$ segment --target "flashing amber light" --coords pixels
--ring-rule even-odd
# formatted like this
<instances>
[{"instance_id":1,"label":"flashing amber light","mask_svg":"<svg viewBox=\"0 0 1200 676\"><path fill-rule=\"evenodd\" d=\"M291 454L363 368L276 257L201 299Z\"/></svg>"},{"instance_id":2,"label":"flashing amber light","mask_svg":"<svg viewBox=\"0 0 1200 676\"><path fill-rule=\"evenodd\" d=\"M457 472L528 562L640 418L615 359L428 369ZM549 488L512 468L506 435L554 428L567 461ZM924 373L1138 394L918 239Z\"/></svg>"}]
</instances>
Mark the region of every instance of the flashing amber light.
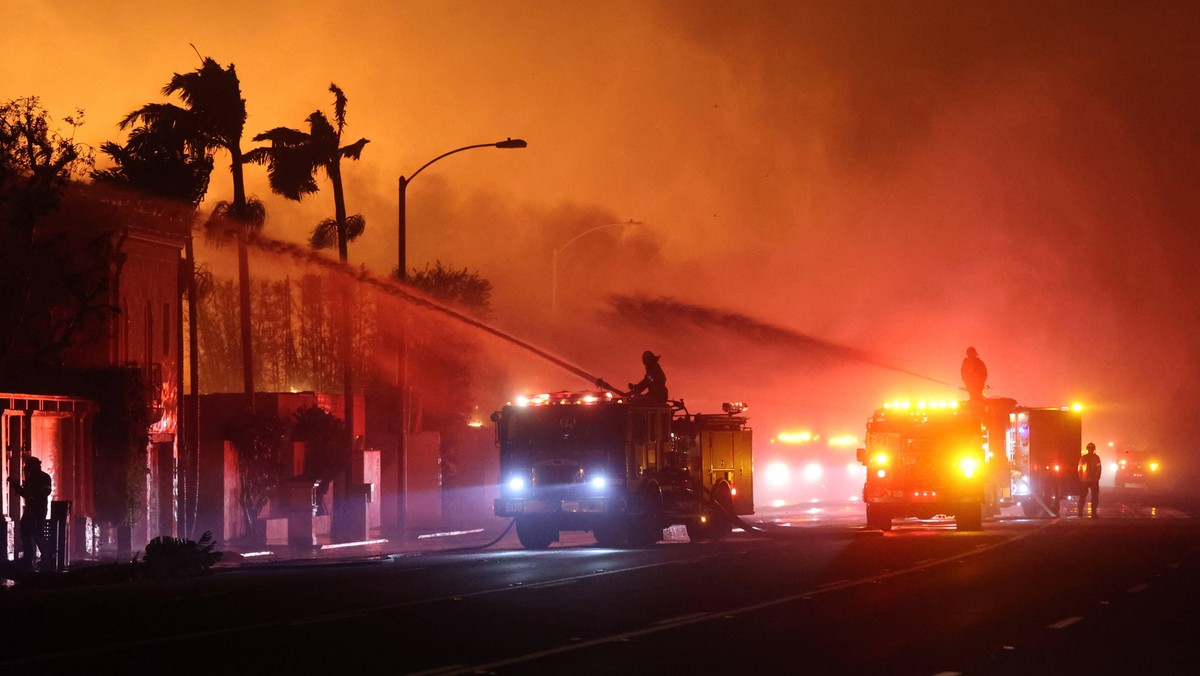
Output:
<instances>
[{"instance_id":1,"label":"flashing amber light","mask_svg":"<svg viewBox=\"0 0 1200 676\"><path fill-rule=\"evenodd\" d=\"M736 496L737 494L737 488L735 487L731 487L731 496Z\"/></svg>"},{"instance_id":2,"label":"flashing amber light","mask_svg":"<svg viewBox=\"0 0 1200 676\"><path fill-rule=\"evenodd\" d=\"M479 428L483 427L483 423L480 421L472 421L468 423L468 427L475 428Z\"/></svg>"},{"instance_id":3,"label":"flashing amber light","mask_svg":"<svg viewBox=\"0 0 1200 676\"><path fill-rule=\"evenodd\" d=\"M1084 406L1080 403L1073 403L1070 408L1074 412L1082 412Z\"/></svg>"},{"instance_id":4,"label":"flashing amber light","mask_svg":"<svg viewBox=\"0 0 1200 676\"><path fill-rule=\"evenodd\" d=\"M980 463L977 458L968 456L961 459L959 465L959 467L965 477L970 478L974 476L975 472L979 469Z\"/></svg>"},{"instance_id":5,"label":"flashing amber light","mask_svg":"<svg viewBox=\"0 0 1200 676\"><path fill-rule=\"evenodd\" d=\"M906 411L914 408L920 411L931 410L942 410L957 409L959 402L951 400L947 401L939 400L921 400L914 403L907 400L896 400L889 402L885 402L882 408L893 410Z\"/></svg>"},{"instance_id":6,"label":"flashing amber light","mask_svg":"<svg viewBox=\"0 0 1200 676\"><path fill-rule=\"evenodd\" d=\"M809 431L802 431L800 432L781 432L777 435L777 439L783 443L792 444L798 444L807 443L813 440L814 436Z\"/></svg>"},{"instance_id":7,"label":"flashing amber light","mask_svg":"<svg viewBox=\"0 0 1200 676\"><path fill-rule=\"evenodd\" d=\"M1158 471L1160 466L1158 462L1151 462L1149 465L1149 470L1152 472L1156 472Z\"/></svg>"},{"instance_id":8,"label":"flashing amber light","mask_svg":"<svg viewBox=\"0 0 1200 676\"><path fill-rule=\"evenodd\" d=\"M886 453L881 452L876 454L872 460L875 464L884 465L888 464L889 458Z\"/></svg>"},{"instance_id":9,"label":"flashing amber light","mask_svg":"<svg viewBox=\"0 0 1200 676\"><path fill-rule=\"evenodd\" d=\"M1060 470L1060 465L1056 464L1052 467L1055 472L1059 472Z\"/></svg>"},{"instance_id":10,"label":"flashing amber light","mask_svg":"<svg viewBox=\"0 0 1200 676\"><path fill-rule=\"evenodd\" d=\"M829 439L828 445L832 447L845 447L858 445L859 441L854 435L842 435Z\"/></svg>"}]
</instances>

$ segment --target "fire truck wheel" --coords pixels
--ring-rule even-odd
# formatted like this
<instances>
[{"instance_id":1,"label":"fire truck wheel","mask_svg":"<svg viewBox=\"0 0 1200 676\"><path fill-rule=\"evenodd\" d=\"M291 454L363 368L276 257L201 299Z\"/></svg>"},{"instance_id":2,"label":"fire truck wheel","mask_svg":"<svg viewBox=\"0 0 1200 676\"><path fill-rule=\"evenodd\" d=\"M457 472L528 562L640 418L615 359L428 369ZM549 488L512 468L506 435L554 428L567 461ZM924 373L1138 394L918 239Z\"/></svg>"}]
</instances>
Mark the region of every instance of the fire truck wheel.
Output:
<instances>
[{"instance_id":1,"label":"fire truck wheel","mask_svg":"<svg viewBox=\"0 0 1200 676\"><path fill-rule=\"evenodd\" d=\"M982 517L981 506L976 503L968 503L960 506L955 515L956 526L957 530L964 531L978 531L982 530Z\"/></svg>"},{"instance_id":2,"label":"fire truck wheel","mask_svg":"<svg viewBox=\"0 0 1200 676\"><path fill-rule=\"evenodd\" d=\"M624 546L626 540L625 531L622 524L617 522L601 525L597 525L593 532L598 545L605 548L618 548Z\"/></svg>"},{"instance_id":3,"label":"fire truck wheel","mask_svg":"<svg viewBox=\"0 0 1200 676\"><path fill-rule=\"evenodd\" d=\"M867 504L866 513L867 528L873 530L890 531L892 527L892 518L890 513L885 509L879 506Z\"/></svg>"},{"instance_id":4,"label":"fire truck wheel","mask_svg":"<svg viewBox=\"0 0 1200 676\"><path fill-rule=\"evenodd\" d=\"M647 547L652 546L662 539L663 531L663 499L661 491L656 485L651 485L642 490L640 513L633 516L632 520L627 530L628 534L629 544L634 547Z\"/></svg>"},{"instance_id":5,"label":"fire truck wheel","mask_svg":"<svg viewBox=\"0 0 1200 676\"><path fill-rule=\"evenodd\" d=\"M525 549L547 549L558 535L557 530L550 525L529 519L517 519L516 524L517 537Z\"/></svg>"}]
</instances>

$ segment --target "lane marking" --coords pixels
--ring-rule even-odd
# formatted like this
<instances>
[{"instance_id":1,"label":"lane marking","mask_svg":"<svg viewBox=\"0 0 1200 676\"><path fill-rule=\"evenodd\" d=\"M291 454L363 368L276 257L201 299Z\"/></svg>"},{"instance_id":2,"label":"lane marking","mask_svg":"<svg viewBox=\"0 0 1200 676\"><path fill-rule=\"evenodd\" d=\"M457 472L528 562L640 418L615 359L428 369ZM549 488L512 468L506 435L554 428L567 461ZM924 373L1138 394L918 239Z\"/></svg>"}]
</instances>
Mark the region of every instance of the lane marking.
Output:
<instances>
[{"instance_id":1,"label":"lane marking","mask_svg":"<svg viewBox=\"0 0 1200 676\"><path fill-rule=\"evenodd\" d=\"M1129 593L1138 593L1143 591L1149 588L1149 583L1141 583L1131 587L1126 590Z\"/></svg>"},{"instance_id":2,"label":"lane marking","mask_svg":"<svg viewBox=\"0 0 1200 676\"><path fill-rule=\"evenodd\" d=\"M653 623L654 626L665 627L669 626L686 624L695 618L706 617L711 613L703 612L698 612L692 614L661 620Z\"/></svg>"},{"instance_id":3,"label":"lane marking","mask_svg":"<svg viewBox=\"0 0 1200 676\"><path fill-rule=\"evenodd\" d=\"M1047 626L1046 629L1053 629L1057 630L1065 628L1074 624L1082 620L1083 618L1079 616L1072 616L1074 617L1069 617Z\"/></svg>"}]
</instances>

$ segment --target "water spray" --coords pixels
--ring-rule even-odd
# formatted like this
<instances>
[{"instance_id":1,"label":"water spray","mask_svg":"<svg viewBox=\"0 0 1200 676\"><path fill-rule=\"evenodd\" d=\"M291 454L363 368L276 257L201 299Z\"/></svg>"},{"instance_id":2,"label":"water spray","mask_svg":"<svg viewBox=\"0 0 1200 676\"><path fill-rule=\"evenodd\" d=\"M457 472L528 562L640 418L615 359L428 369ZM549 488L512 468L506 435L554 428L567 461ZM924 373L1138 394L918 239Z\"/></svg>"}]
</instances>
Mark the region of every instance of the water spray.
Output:
<instances>
[{"instance_id":1,"label":"water spray","mask_svg":"<svg viewBox=\"0 0 1200 676\"><path fill-rule=\"evenodd\" d=\"M672 298L613 295L609 301L619 316L628 321L652 328L670 324L677 326L679 321L687 322L705 329L719 328L757 344L773 344L794 350L815 353L838 359L880 367L953 388L959 386L891 364L882 358L862 350L845 346L783 327L767 323L744 314L686 303ZM663 319L675 320L674 324Z\"/></svg>"},{"instance_id":2,"label":"water spray","mask_svg":"<svg viewBox=\"0 0 1200 676\"><path fill-rule=\"evenodd\" d=\"M246 233L247 245L272 253L287 255L355 281L366 284L388 295L428 310L436 312L501 339L552 363L585 380L589 383L611 388L603 380L579 367L538 347L493 327L477 319L445 305L422 293L414 287L393 279L383 278L372 274L361 267L357 268L325 256L311 248L266 237L256 233Z\"/></svg>"}]
</instances>

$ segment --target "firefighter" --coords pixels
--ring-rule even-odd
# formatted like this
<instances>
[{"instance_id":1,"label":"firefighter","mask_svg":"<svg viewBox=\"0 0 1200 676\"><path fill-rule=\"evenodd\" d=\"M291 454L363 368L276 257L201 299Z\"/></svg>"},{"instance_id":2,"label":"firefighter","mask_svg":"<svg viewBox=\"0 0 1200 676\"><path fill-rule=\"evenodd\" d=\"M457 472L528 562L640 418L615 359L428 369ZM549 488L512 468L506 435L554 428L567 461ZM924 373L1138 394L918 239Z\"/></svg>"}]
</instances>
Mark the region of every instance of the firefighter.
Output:
<instances>
[{"instance_id":1,"label":"firefighter","mask_svg":"<svg viewBox=\"0 0 1200 676\"><path fill-rule=\"evenodd\" d=\"M632 403L659 405L666 405L668 398L665 373L659 364L660 357L647 350L642 354L642 361L645 368L645 376L639 383L629 383L629 393L633 398Z\"/></svg>"},{"instance_id":2,"label":"firefighter","mask_svg":"<svg viewBox=\"0 0 1200 676\"><path fill-rule=\"evenodd\" d=\"M979 358L978 353L974 347L968 347L960 371L961 376L971 401L980 401L983 397L983 392L987 378L987 368L983 361Z\"/></svg>"},{"instance_id":3,"label":"firefighter","mask_svg":"<svg viewBox=\"0 0 1200 676\"><path fill-rule=\"evenodd\" d=\"M34 568L35 552L35 545L44 560L48 552L44 534L44 526L47 515L49 498L52 492L52 481L50 475L41 470L41 459L33 456L26 456L23 463L25 478L23 483L18 484L15 477L9 477L9 481L16 484L16 490L24 499L25 507L22 511L20 519L20 529L22 544L22 554L21 561L24 566L30 569Z\"/></svg>"},{"instance_id":4,"label":"firefighter","mask_svg":"<svg viewBox=\"0 0 1200 676\"><path fill-rule=\"evenodd\" d=\"M1084 503L1089 491L1091 492L1091 518L1098 518L1098 490L1102 469L1102 463L1096 452L1095 444L1089 442L1086 447L1087 452L1081 456L1078 466L1078 476L1081 483L1081 490L1078 505L1078 516L1082 517L1084 513Z\"/></svg>"}]
</instances>

